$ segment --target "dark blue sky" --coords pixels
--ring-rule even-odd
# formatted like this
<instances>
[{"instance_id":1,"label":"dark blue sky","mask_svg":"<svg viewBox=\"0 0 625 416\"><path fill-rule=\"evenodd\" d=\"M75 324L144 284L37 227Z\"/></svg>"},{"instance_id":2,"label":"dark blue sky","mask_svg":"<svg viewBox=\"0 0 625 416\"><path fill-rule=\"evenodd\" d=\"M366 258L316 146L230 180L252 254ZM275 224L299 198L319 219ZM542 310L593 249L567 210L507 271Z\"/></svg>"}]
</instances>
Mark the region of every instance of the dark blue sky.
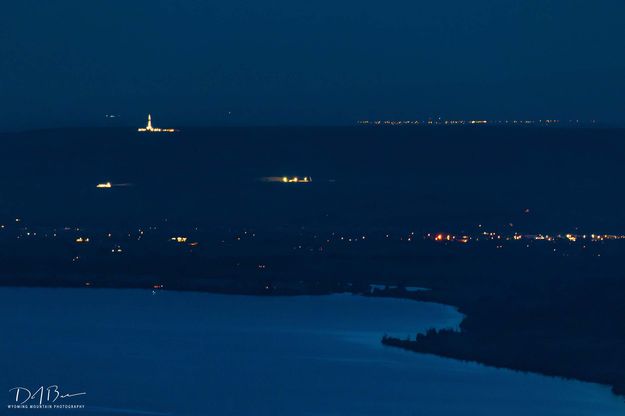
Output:
<instances>
[{"instance_id":1,"label":"dark blue sky","mask_svg":"<svg viewBox=\"0 0 625 416\"><path fill-rule=\"evenodd\" d=\"M621 0L470 0L391 1L351 0L343 1L243 0L211 1L75 0L22 0L3 5L0 15L0 130L53 126L106 124L105 113L119 114L126 125L142 122L147 111L154 113L160 125L263 124L345 124L363 118L423 118L428 116L498 118L581 118L625 123L625 3Z\"/></svg>"}]
</instances>

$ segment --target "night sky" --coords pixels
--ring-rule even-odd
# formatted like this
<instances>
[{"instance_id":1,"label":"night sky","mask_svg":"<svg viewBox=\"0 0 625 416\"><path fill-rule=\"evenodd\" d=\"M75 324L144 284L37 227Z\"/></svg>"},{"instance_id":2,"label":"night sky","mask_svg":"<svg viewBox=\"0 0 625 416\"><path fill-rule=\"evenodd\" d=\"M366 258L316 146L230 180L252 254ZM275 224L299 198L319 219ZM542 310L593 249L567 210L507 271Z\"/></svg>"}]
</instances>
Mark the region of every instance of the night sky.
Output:
<instances>
[{"instance_id":1,"label":"night sky","mask_svg":"<svg viewBox=\"0 0 625 416\"><path fill-rule=\"evenodd\" d=\"M502 0L356 1L230 0L226 1L60 0L56 1L22 0L4 3L0 15L0 130L112 124L105 114L119 114L116 124L135 125L143 122L146 112L153 112L161 126L196 126L220 124L352 124L358 119L411 119L438 116L449 118L576 118L625 123L624 95L625 91L625 3L621 0Z\"/></svg>"}]
</instances>

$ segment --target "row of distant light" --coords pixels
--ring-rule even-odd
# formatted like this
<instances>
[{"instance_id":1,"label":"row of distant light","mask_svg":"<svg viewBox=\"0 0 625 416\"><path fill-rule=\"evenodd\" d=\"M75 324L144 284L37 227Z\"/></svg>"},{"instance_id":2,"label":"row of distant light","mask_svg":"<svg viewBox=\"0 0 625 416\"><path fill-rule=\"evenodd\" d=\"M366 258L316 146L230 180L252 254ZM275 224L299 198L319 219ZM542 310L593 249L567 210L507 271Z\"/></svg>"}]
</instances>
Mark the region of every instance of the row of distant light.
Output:
<instances>
[{"instance_id":1,"label":"row of distant light","mask_svg":"<svg viewBox=\"0 0 625 416\"><path fill-rule=\"evenodd\" d=\"M88 243L91 241L89 237L83 236L79 236L75 238L75 242L79 244ZM183 236L175 236L170 239L171 240L178 243L186 243L189 237ZM62 230L65 231L81 231L80 227L63 227ZM37 232L25 231L29 229L27 227L23 227L26 236L37 236ZM140 239L144 234L144 230L140 229L138 230L139 234L138 239ZM198 245L198 242L191 242L188 244L193 246ZM150 230L155 230L159 227L153 227L151 226L147 228ZM4 224L0 224L0 229L5 229L6 226ZM112 237L112 233L108 232L107 235L108 239ZM21 219L16 217L15 222L20 223ZM254 233L249 233L250 237L254 237L257 235ZM54 229L53 236L55 237L57 236L56 229ZM249 231L244 231L243 235L247 236ZM234 238L240 241L242 237L238 236ZM131 237L132 233L128 232L126 236ZM47 233L43 235L47 237Z\"/></svg>"},{"instance_id":2,"label":"row of distant light","mask_svg":"<svg viewBox=\"0 0 625 416\"><path fill-rule=\"evenodd\" d=\"M582 235L572 234L558 235L554 236L538 234L525 235L519 234L515 234L510 237L506 237L493 232L485 232L481 234L481 236L491 240L498 240L502 239L509 240L519 240L523 239L544 241L565 240L575 242L580 239L585 240L597 241L612 240L618 240L625 239L625 235L597 234ZM427 234L426 237L435 241L441 242L446 241L452 241L466 243L473 239L477 239L466 235L458 236L451 234L437 233L439 234Z\"/></svg>"},{"instance_id":3,"label":"row of distant light","mask_svg":"<svg viewBox=\"0 0 625 416\"><path fill-rule=\"evenodd\" d=\"M514 240L519 240L524 239L546 241L553 241L557 239L565 239L574 243L579 239L590 239L593 241L616 240L625 239L625 235L596 234L582 235L569 234L552 236L539 234L535 235L527 235L515 234L511 237L504 237L493 232L485 232L481 235L491 240L499 239ZM444 233L432 234L430 233L425 236L438 242L447 241L452 241L466 243L473 239L478 239L467 235L458 236L451 234L442 234ZM361 240L365 240L367 236L355 237L347 237L341 236L338 240L351 242ZM186 243L189 238L185 236L171 237L171 241L179 243ZM75 243L87 243L91 241L88 237L79 237L75 239ZM414 232L406 239L409 241L413 240ZM189 245L196 246L198 242L191 242ZM332 242L328 238L326 242ZM388 233L385 238L389 238ZM239 236L236 240L240 240Z\"/></svg>"},{"instance_id":4,"label":"row of distant light","mask_svg":"<svg viewBox=\"0 0 625 416\"><path fill-rule=\"evenodd\" d=\"M539 120L376 120L372 121L368 120L361 120L357 121L358 124L369 125L367 124L380 125L419 125L423 124L428 125L461 125L468 124L472 125L489 124L556 124L561 123L561 120L553 119L548 119L542 120ZM574 124L579 124L581 120L570 120L567 122ZM593 120L589 123L593 124L597 122Z\"/></svg>"},{"instance_id":5,"label":"row of distant light","mask_svg":"<svg viewBox=\"0 0 625 416\"><path fill-rule=\"evenodd\" d=\"M590 240L594 241L615 240L620 240L625 239L625 235L609 234L573 234L571 233L554 235L544 234L520 234L516 233L511 236L506 236L493 232L482 232L479 236L473 237L466 235L457 235L444 233L426 234L425 238L440 242L450 241L466 243L472 240L478 241L481 237L491 240L519 240L524 239L529 240L552 241L559 239L574 242L578 240ZM332 232L332 238L325 240L329 244L334 238L341 241L354 242L360 240L365 240L367 236L353 237L338 236ZM178 243L187 243L188 237L184 236L175 236L170 239ZM81 244L90 242L90 237L80 236L75 238L75 242ZM410 232L406 241L412 241L415 236L415 232ZM80 232L80 228L64 227L63 230L68 231L72 230ZM33 235L36 236L37 232L26 232L27 236ZM193 246L198 245L197 241L188 243ZM144 230L139 230L140 236L144 234ZM22 220L16 217L15 222L19 222ZM387 239L391 236L386 233L385 238ZM1 230L5 228L5 225L0 225ZM236 237L237 241L242 239L240 237ZM111 232L106 235L112 237ZM248 235L247 230L243 234ZM314 239L319 238L315 234ZM151 229L157 227L148 227ZM54 236L57 236L55 231ZM250 235L255 237L255 234Z\"/></svg>"}]
</instances>

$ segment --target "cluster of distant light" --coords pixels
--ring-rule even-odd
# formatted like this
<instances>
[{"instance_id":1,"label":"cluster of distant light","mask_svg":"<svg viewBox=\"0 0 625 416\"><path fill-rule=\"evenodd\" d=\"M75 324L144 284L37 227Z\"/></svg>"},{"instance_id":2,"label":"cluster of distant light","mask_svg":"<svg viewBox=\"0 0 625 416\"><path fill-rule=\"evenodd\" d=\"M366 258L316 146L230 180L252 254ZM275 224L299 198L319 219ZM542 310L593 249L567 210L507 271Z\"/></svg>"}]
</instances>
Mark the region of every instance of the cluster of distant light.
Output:
<instances>
[{"instance_id":1,"label":"cluster of distant light","mask_svg":"<svg viewBox=\"0 0 625 416\"><path fill-rule=\"evenodd\" d=\"M145 128L138 128L137 131L140 132L164 132L168 133L175 132L176 130L172 128L156 128L152 126L151 117L150 113L149 115L148 113L148 119L147 124Z\"/></svg>"},{"instance_id":2,"label":"cluster of distant light","mask_svg":"<svg viewBox=\"0 0 625 416\"><path fill-rule=\"evenodd\" d=\"M557 255L569 256L568 249L561 249L566 246L577 247L594 256L601 257L601 253L591 247L601 248L612 242L625 241L625 235L617 234L582 234L578 233L538 234L484 230L482 225L477 226L482 230L466 233L455 233L441 232L422 234L412 231L386 232L382 230L367 233L362 231L342 232L309 232L299 229L292 239L281 237L280 241L284 242L283 248L300 252L316 252L323 253L348 247L355 249L362 245L374 244L365 250L383 242L390 244L416 244L423 243L453 247L494 247L498 250L508 247L546 247ZM33 240L54 240L66 247L69 242L81 247L80 251L72 250L66 254L72 263L79 264L96 253L107 253L111 256L122 256L137 250L138 244L151 244L162 241L169 241L168 245L171 249L192 252L196 250L213 250L217 247L233 249L240 244L248 249L251 242L256 240L259 248L268 241L262 237L258 239L255 231L228 229L225 235L216 236L200 233L197 227L184 231L180 229L175 230L170 227L149 226L115 231L103 229L89 231L79 227L32 227L25 224L22 219L16 218L7 223L0 223L0 244L12 239L23 242ZM261 274L272 269L271 261L259 258L254 267ZM154 280L152 290L164 289L164 284ZM92 286L92 282L86 279L85 286Z\"/></svg>"},{"instance_id":3,"label":"cluster of distant light","mask_svg":"<svg viewBox=\"0 0 625 416\"><path fill-rule=\"evenodd\" d=\"M23 239L36 237L46 239L66 238L68 237L77 244L83 245L94 242L101 242L107 240L122 238L127 241L135 240L140 242L149 232L153 236L157 234L158 226L141 227L137 229L131 229L128 231L116 232L115 235L111 232L97 232L87 233L85 229L73 226L55 227L37 227L25 225L21 218L16 218L10 222L15 222L16 227L12 227L9 223L0 223L0 231L5 233L11 228L14 232L15 239ZM173 242L192 247L198 246L199 242L184 234L175 234L165 239ZM242 241L252 239L256 237L256 233L244 230L240 232L231 231L233 234L232 241ZM226 239L221 239L220 243L226 243ZM110 251L120 253L120 249ZM198 231L197 226L194 231ZM119 248L119 244L114 247Z\"/></svg>"},{"instance_id":4,"label":"cluster of distant light","mask_svg":"<svg viewBox=\"0 0 625 416\"><path fill-rule=\"evenodd\" d=\"M284 177L270 176L268 177L264 177L260 178L261 181L266 182L292 183L308 183L312 182L312 178L307 176L303 177L298 177L296 176L292 177L282 176Z\"/></svg>"},{"instance_id":5,"label":"cluster of distant light","mask_svg":"<svg viewBox=\"0 0 625 416\"><path fill-rule=\"evenodd\" d=\"M140 128L136 130L139 132L165 132L167 133L176 132L176 130L171 128L161 129L163 128Z\"/></svg>"},{"instance_id":6,"label":"cluster of distant light","mask_svg":"<svg viewBox=\"0 0 625 416\"><path fill-rule=\"evenodd\" d=\"M103 189L109 189L113 187L129 187L134 185L131 183L112 183L109 181L105 182L97 183L96 188Z\"/></svg>"},{"instance_id":7,"label":"cluster of distant light","mask_svg":"<svg viewBox=\"0 0 625 416\"><path fill-rule=\"evenodd\" d=\"M522 234L518 233L510 234L503 234L495 232L487 232L471 234L431 233L420 235L414 232L386 233L382 234L378 232L371 234L360 233L351 235L332 232L329 236L314 235L313 241L303 241L291 247L297 251L324 252L338 246L358 246L369 243L378 244L383 241L393 244L398 242L410 244L419 244L424 241L436 244L447 245L451 247L455 245L479 248L492 245L499 250L503 249L507 246L511 247L520 246L527 248L534 246L554 245L548 249L566 255L566 250L562 250L563 244L577 246L582 249L588 249L592 246L603 247L603 242L615 242L625 240L625 235L605 234ZM592 256L601 257L601 253L593 251Z\"/></svg>"},{"instance_id":8,"label":"cluster of distant light","mask_svg":"<svg viewBox=\"0 0 625 416\"><path fill-rule=\"evenodd\" d=\"M378 232L373 234L359 233L353 235L331 232L325 236L315 233L311 239L328 244L335 243L355 243L378 239L385 240L395 240L409 242L415 242L421 239L441 243L459 243L466 244L472 242L495 241L499 242L512 241L537 241L554 242L561 241L573 243L599 242L625 240L625 234L607 234L591 233L587 234L571 233L547 234L526 234L517 232L511 233L488 231L482 231L474 233L449 233L445 232L427 233L420 236L412 230L412 232L395 234ZM56 238L66 233L73 235L72 240L78 244L87 244L98 240L102 241L100 233L90 235L83 229L79 227L43 227L35 228L24 225L20 218L15 218L14 222L17 226L15 238L19 239L31 237ZM126 232L116 233L118 238L123 236L127 239L141 241L147 231L154 235L159 227L151 226L146 228L140 228ZM192 247L199 245L199 241L184 234L175 234L165 238L175 243ZM240 241L256 237L256 232L235 232L231 241ZM112 232L103 232L104 240L114 240ZM9 224L0 224L0 230L5 232L9 228ZM304 248L306 238L302 238L302 245L292 247L298 249ZM219 243L227 243L226 239L221 239ZM123 250L111 250L117 254ZM120 241L115 241L117 249ZM323 247L319 247L322 252Z\"/></svg>"},{"instance_id":9,"label":"cluster of distant light","mask_svg":"<svg viewBox=\"0 0 625 416\"><path fill-rule=\"evenodd\" d=\"M57 239L65 241L69 238L74 241L76 245L89 245L94 242L99 243L107 241L112 244L111 253L120 254L124 252L121 245L122 240L127 242L132 240L141 241L147 231L156 232L157 227L140 228L136 231L132 231L117 233L115 237L111 232L99 233L89 235L81 227L34 227L24 226L20 218L15 218L15 223L18 224L17 232L14 236L16 240L37 239ZM169 239L175 243L187 246L193 248L200 244L196 241L190 241L188 236L175 235ZM8 225L0 224L0 231L6 232ZM74 256L71 262L79 262L80 256ZM238 241L242 240L239 236Z\"/></svg>"},{"instance_id":10,"label":"cluster of distant light","mask_svg":"<svg viewBox=\"0 0 625 416\"><path fill-rule=\"evenodd\" d=\"M566 120L564 121L556 119L522 120L487 120L481 119L455 120L439 119L417 120L359 120L356 124L365 125L389 125L393 126L412 125L434 125L438 126L451 125L552 125L567 124L571 125L586 124L595 124L597 120L592 120L588 122L577 120Z\"/></svg>"},{"instance_id":11,"label":"cluster of distant light","mask_svg":"<svg viewBox=\"0 0 625 416\"><path fill-rule=\"evenodd\" d=\"M574 234L570 233L553 235L545 234L525 234L515 233L511 235L500 234L495 232L483 232L476 235L461 234L459 235L443 233L428 233L425 237L437 242L454 242L467 243L471 241L491 240L517 241L522 240L553 241L562 240L572 242L599 242L607 240L621 240L625 239L625 235L603 234Z\"/></svg>"}]
</instances>

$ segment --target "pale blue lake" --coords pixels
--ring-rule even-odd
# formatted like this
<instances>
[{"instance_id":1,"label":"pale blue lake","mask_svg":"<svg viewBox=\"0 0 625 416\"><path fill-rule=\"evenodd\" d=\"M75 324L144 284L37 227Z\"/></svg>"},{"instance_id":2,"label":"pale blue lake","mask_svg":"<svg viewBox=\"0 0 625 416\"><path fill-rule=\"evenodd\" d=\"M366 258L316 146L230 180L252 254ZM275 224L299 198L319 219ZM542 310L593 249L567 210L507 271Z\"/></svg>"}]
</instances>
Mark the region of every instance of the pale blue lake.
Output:
<instances>
[{"instance_id":1,"label":"pale blue lake","mask_svg":"<svg viewBox=\"0 0 625 416\"><path fill-rule=\"evenodd\" d=\"M0 318L2 333L0 344L0 385L5 391L3 407L7 414L198 415L409 415L447 416L474 415L591 416L625 414L625 400L612 395L608 387L491 368L382 346L379 340L385 333L407 337L431 327L455 327L462 317L451 307L405 300L370 298L347 295L308 297L255 297L206 294L125 290L0 288ZM6 408L16 400L8 390L19 385L31 389L56 384L62 393L87 393L61 400L65 403L84 404L85 409L17 410Z\"/></svg>"}]
</instances>

